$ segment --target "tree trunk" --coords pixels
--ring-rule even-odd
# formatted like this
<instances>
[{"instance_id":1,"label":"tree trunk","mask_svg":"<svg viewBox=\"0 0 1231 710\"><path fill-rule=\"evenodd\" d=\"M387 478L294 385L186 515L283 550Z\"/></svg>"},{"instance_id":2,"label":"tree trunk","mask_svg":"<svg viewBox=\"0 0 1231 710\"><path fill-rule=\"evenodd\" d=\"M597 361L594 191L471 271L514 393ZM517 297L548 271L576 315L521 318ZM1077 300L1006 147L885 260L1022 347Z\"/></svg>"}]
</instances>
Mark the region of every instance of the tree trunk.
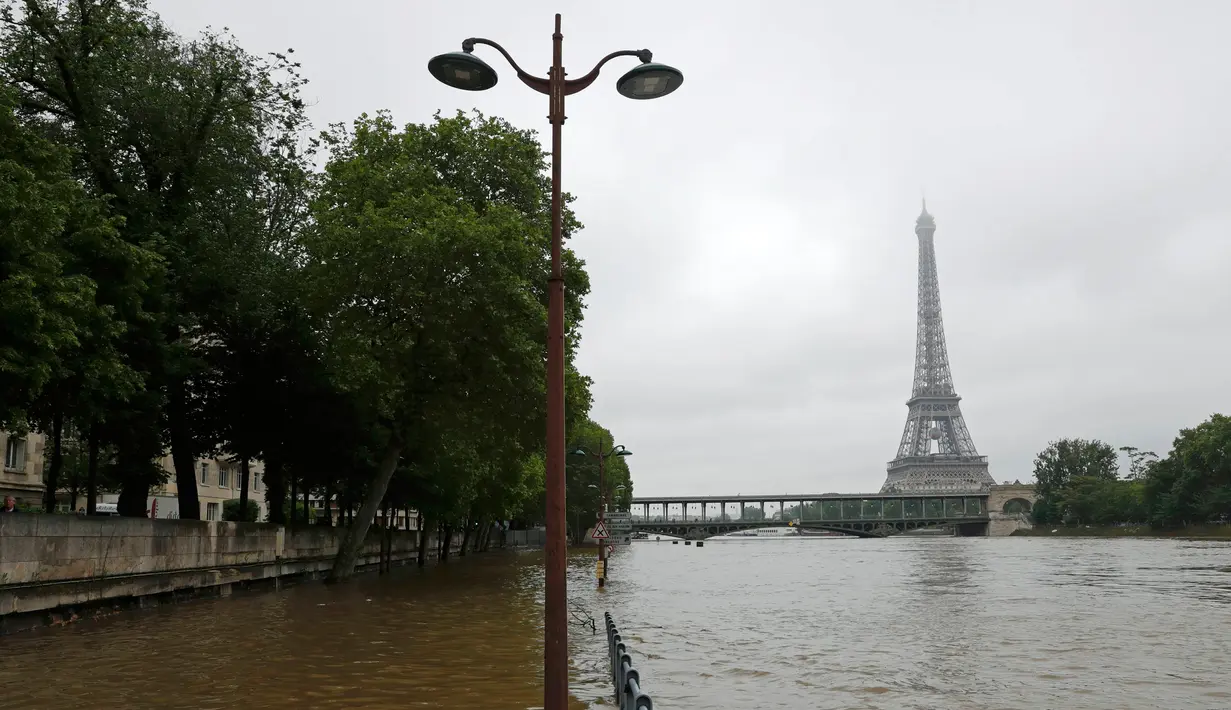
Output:
<instances>
[{"instance_id":1,"label":"tree trunk","mask_svg":"<svg viewBox=\"0 0 1231 710\"><path fill-rule=\"evenodd\" d=\"M304 519L304 523L307 524L311 522L312 518L310 511L310 502L309 498L310 492L310 487L305 476L303 484L303 489L302 493L303 497Z\"/></svg>"},{"instance_id":2,"label":"tree trunk","mask_svg":"<svg viewBox=\"0 0 1231 710\"><path fill-rule=\"evenodd\" d=\"M122 484L117 506L117 512L124 517L148 517L148 512L146 506L149 490L149 484L144 481L134 480L135 476L126 476Z\"/></svg>"},{"instance_id":3,"label":"tree trunk","mask_svg":"<svg viewBox=\"0 0 1231 710\"><path fill-rule=\"evenodd\" d=\"M241 475L240 506L240 513L239 518L242 522L247 520L247 515L249 496L249 483L250 469L249 460L245 452L241 459Z\"/></svg>"},{"instance_id":4,"label":"tree trunk","mask_svg":"<svg viewBox=\"0 0 1231 710\"><path fill-rule=\"evenodd\" d=\"M473 524L471 520L467 519L464 523L464 529L462 543L459 550L459 557L464 557L467 553L468 546L470 542L471 538Z\"/></svg>"},{"instance_id":5,"label":"tree trunk","mask_svg":"<svg viewBox=\"0 0 1231 710\"><path fill-rule=\"evenodd\" d=\"M387 553L386 554L386 571L392 573L392 553L394 538L394 529L391 527L387 527L385 531L385 536Z\"/></svg>"},{"instance_id":6,"label":"tree trunk","mask_svg":"<svg viewBox=\"0 0 1231 710\"><path fill-rule=\"evenodd\" d=\"M169 389L167 416L173 464L175 472L180 519L200 520L201 516L201 508L198 493L195 458L192 443L191 433L187 419L187 400L184 381L178 380Z\"/></svg>"},{"instance_id":7,"label":"tree trunk","mask_svg":"<svg viewBox=\"0 0 1231 710\"><path fill-rule=\"evenodd\" d=\"M491 536L493 531L493 523L489 522L488 523L483 533L481 544L481 551L485 552L489 550Z\"/></svg>"},{"instance_id":8,"label":"tree trunk","mask_svg":"<svg viewBox=\"0 0 1231 710\"><path fill-rule=\"evenodd\" d=\"M346 580L352 576L358 556L377 509L384 497L401 455L403 447L400 441L393 439L387 446L357 517L353 524L349 526L340 546L332 569L327 579L328 583Z\"/></svg>"},{"instance_id":9,"label":"tree trunk","mask_svg":"<svg viewBox=\"0 0 1231 710\"><path fill-rule=\"evenodd\" d=\"M269 512L269 522L285 526L287 521L285 507L286 489L282 463L275 455L266 459L264 477L266 488L266 496Z\"/></svg>"},{"instance_id":10,"label":"tree trunk","mask_svg":"<svg viewBox=\"0 0 1231 710\"><path fill-rule=\"evenodd\" d=\"M322 509L324 517L323 523L318 519L318 524L322 524L328 527L333 527L333 516L331 506L331 500L333 497L333 483L327 483L324 493Z\"/></svg>"},{"instance_id":11,"label":"tree trunk","mask_svg":"<svg viewBox=\"0 0 1231 710\"><path fill-rule=\"evenodd\" d=\"M440 554L440 561L446 562L449 556L453 531L453 526L450 524L446 524L444 529L443 542Z\"/></svg>"},{"instance_id":12,"label":"tree trunk","mask_svg":"<svg viewBox=\"0 0 1231 710\"><path fill-rule=\"evenodd\" d=\"M96 511L97 483L99 448L99 426L97 422L92 422L90 426L90 432L88 436L88 461L86 494L87 498L86 507L86 515L94 515Z\"/></svg>"},{"instance_id":13,"label":"tree trunk","mask_svg":"<svg viewBox=\"0 0 1231 710\"><path fill-rule=\"evenodd\" d=\"M379 564L378 566L379 574L385 574L388 570L388 562L389 556L387 546L390 541L388 534L389 530L389 509L386 503L380 510L382 515L382 524L378 529L380 545L379 546Z\"/></svg>"},{"instance_id":14,"label":"tree trunk","mask_svg":"<svg viewBox=\"0 0 1231 710\"><path fill-rule=\"evenodd\" d=\"M297 481L295 475L292 473L289 477L288 475L290 485L289 504L289 521L292 526L297 522L296 508L297 490Z\"/></svg>"},{"instance_id":15,"label":"tree trunk","mask_svg":"<svg viewBox=\"0 0 1231 710\"><path fill-rule=\"evenodd\" d=\"M428 528L426 520L420 516L419 523L417 554L417 565L420 569L425 566L428 544Z\"/></svg>"},{"instance_id":16,"label":"tree trunk","mask_svg":"<svg viewBox=\"0 0 1231 710\"><path fill-rule=\"evenodd\" d=\"M62 410L58 409L53 416L52 432L53 444L49 469L45 479L44 512L54 513L56 508L56 495L58 488L59 477L63 467L63 451L62 447L64 416Z\"/></svg>"}]
</instances>

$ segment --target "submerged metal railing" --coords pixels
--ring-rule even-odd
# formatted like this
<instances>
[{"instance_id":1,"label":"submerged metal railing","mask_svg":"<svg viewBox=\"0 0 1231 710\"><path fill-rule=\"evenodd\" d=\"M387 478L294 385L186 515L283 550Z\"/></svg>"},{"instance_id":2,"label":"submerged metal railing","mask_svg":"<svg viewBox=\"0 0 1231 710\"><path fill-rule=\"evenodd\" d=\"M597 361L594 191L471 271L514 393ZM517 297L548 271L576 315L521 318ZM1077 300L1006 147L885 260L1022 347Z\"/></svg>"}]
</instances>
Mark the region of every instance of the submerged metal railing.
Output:
<instances>
[{"instance_id":1,"label":"submerged metal railing","mask_svg":"<svg viewBox=\"0 0 1231 710\"><path fill-rule=\"evenodd\" d=\"M613 621L611 614L607 612L605 616L610 666L617 704L620 710L652 710L653 702L650 696L641 691L639 672L633 668L631 656L627 653L627 648Z\"/></svg>"}]
</instances>

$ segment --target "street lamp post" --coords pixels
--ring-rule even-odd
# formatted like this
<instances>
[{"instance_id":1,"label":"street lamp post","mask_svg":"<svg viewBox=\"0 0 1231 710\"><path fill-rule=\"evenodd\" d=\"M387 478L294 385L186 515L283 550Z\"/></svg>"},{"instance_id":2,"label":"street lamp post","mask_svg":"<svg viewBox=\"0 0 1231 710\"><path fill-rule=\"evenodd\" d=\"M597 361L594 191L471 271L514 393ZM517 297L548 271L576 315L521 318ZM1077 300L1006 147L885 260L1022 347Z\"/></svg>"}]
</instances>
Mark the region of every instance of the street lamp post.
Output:
<instances>
[{"instance_id":1,"label":"street lamp post","mask_svg":"<svg viewBox=\"0 0 1231 710\"><path fill-rule=\"evenodd\" d=\"M549 96L549 121L552 126L552 201L551 270L548 283L549 296L547 366L546 516L544 710L566 710L568 691L565 478L565 414L564 410L565 364L564 284L562 266L561 130L565 119L565 97L583 90L596 80L602 67L613 58L636 56L642 63L623 75L615 84L619 94L638 100L659 98L675 91L683 82L682 72L669 66L653 63L650 50L624 50L605 55L589 73L568 81L562 61L561 15L556 14L553 36L553 61L547 79L524 72L505 49L491 40L476 38L464 39L461 52L442 54L428 61L428 71L444 84L467 91L488 90L497 84L497 72L472 53L476 45L489 45L507 60L520 81L532 89Z\"/></svg>"},{"instance_id":2,"label":"street lamp post","mask_svg":"<svg viewBox=\"0 0 1231 710\"><path fill-rule=\"evenodd\" d=\"M603 441L600 435L597 452L591 452L583 447L570 452L575 455L592 457L598 459L599 467L599 483L598 488L600 496L598 519L600 523L605 522L606 497L605 474L605 460L612 456L628 456L633 454L622 445L618 445L607 451L603 452ZM605 586L606 570L606 543L600 541L599 550L599 559L602 563L603 574L599 577L599 586Z\"/></svg>"}]
</instances>

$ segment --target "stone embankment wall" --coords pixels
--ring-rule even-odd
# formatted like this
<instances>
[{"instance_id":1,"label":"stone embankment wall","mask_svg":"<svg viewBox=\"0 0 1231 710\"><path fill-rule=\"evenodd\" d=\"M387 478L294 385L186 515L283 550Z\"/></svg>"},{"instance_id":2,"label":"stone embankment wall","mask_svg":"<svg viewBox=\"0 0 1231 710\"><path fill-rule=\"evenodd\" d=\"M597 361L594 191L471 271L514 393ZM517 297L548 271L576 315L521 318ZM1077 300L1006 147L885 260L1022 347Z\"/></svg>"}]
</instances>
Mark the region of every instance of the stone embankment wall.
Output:
<instances>
[{"instance_id":1,"label":"stone embankment wall","mask_svg":"<svg viewBox=\"0 0 1231 710\"><path fill-rule=\"evenodd\" d=\"M326 526L286 527L273 524L35 514L0 514L0 634L73 619L82 614L131 606L147 606L196 595L229 595L233 590L266 583L275 586L289 578L321 576L330 569L345 530ZM390 558L393 565L410 563L417 559L418 532L393 531ZM382 531L374 529L363 547L357 568L374 568L379 565ZM430 535L427 542L429 554L436 550L436 540ZM455 535L450 549L460 550L460 535Z\"/></svg>"}]
</instances>

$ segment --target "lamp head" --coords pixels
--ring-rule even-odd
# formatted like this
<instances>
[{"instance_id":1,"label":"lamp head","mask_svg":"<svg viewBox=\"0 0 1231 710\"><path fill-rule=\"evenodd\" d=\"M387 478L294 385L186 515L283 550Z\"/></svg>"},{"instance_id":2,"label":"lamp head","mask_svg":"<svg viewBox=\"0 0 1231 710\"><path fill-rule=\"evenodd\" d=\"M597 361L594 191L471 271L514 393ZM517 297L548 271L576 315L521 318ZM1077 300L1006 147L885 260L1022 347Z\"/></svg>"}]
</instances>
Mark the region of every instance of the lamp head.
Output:
<instances>
[{"instance_id":1,"label":"lamp head","mask_svg":"<svg viewBox=\"0 0 1231 710\"><path fill-rule=\"evenodd\" d=\"M640 100L659 98L675 91L683 83L683 75L679 70L664 64L646 62L634 68L625 74L617 81L616 88L619 93L628 98Z\"/></svg>"},{"instance_id":2,"label":"lamp head","mask_svg":"<svg viewBox=\"0 0 1231 710\"><path fill-rule=\"evenodd\" d=\"M494 69L469 51L445 53L434 57L428 62L428 71L439 81L454 88L470 91L481 91L491 88L497 84L498 78Z\"/></svg>"}]
</instances>

